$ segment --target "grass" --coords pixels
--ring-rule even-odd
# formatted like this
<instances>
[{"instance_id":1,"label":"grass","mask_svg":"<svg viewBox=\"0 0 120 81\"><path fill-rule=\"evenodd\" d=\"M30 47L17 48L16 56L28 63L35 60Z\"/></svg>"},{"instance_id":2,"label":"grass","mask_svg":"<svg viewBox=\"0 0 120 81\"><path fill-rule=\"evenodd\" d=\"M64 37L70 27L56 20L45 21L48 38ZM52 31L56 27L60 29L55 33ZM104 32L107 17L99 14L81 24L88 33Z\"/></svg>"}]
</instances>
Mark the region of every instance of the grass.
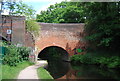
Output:
<instances>
[{"instance_id":1,"label":"grass","mask_svg":"<svg viewBox=\"0 0 120 81\"><path fill-rule=\"evenodd\" d=\"M48 71L41 67L37 69L37 73L39 78L40 79L44 81L46 80L47 81L49 78L50 81L54 81L53 77L50 75Z\"/></svg>"},{"instance_id":2,"label":"grass","mask_svg":"<svg viewBox=\"0 0 120 81\"><path fill-rule=\"evenodd\" d=\"M24 69L26 67L31 65L31 63L26 61L24 62L23 62L19 64L16 66L2 65L2 79L17 79L17 77L20 71ZM1 76L1 75L0 74L0 76Z\"/></svg>"},{"instance_id":3,"label":"grass","mask_svg":"<svg viewBox=\"0 0 120 81\"><path fill-rule=\"evenodd\" d=\"M2 80L2 64L0 62L0 81Z\"/></svg>"}]
</instances>

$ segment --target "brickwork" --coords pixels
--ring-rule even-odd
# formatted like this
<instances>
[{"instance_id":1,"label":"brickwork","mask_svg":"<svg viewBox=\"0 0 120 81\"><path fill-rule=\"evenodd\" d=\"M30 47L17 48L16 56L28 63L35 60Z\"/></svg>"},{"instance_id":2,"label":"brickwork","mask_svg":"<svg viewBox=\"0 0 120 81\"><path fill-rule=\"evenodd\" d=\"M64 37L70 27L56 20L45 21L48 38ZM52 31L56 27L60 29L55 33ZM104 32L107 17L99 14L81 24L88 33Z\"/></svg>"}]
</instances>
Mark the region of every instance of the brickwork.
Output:
<instances>
[{"instance_id":1,"label":"brickwork","mask_svg":"<svg viewBox=\"0 0 120 81\"><path fill-rule=\"evenodd\" d=\"M79 24L60 24L44 23L39 23L41 27L40 35L35 41L35 47L37 47L39 52L45 48L51 46L57 46L62 48L68 52L70 56L74 54L74 49L77 48L85 48L85 45L86 43L83 38L84 36L84 25L83 23Z\"/></svg>"},{"instance_id":2,"label":"brickwork","mask_svg":"<svg viewBox=\"0 0 120 81\"><path fill-rule=\"evenodd\" d=\"M35 41L33 36L30 32L26 32L26 33L25 37L26 35L25 40L25 46L30 47L33 49L35 48Z\"/></svg>"},{"instance_id":3,"label":"brickwork","mask_svg":"<svg viewBox=\"0 0 120 81\"><path fill-rule=\"evenodd\" d=\"M24 45L25 43L25 17L23 16L11 16L4 15L0 16L0 34L8 40L6 41L9 41L14 44ZM11 30L12 31L11 34L7 34L7 30Z\"/></svg>"},{"instance_id":4,"label":"brickwork","mask_svg":"<svg viewBox=\"0 0 120 81\"><path fill-rule=\"evenodd\" d=\"M75 49L80 48L84 50L86 45L87 45L85 40L84 39L84 23L74 24L63 24L47 23L39 23L39 24L41 27L40 32L40 36L36 37L38 38L33 38L32 34L29 34L31 33L25 31L25 17L21 16L6 16L2 15L4 16L0 16L0 35L9 41L10 41L14 44L18 44L30 47L34 49L35 46L35 49L36 47L35 52L36 55L40 53L40 51L47 47L52 46L57 46L62 48L68 52L70 56L75 54L76 53ZM9 30L7 29L12 30L12 32L11 34L7 34L7 30Z\"/></svg>"}]
</instances>

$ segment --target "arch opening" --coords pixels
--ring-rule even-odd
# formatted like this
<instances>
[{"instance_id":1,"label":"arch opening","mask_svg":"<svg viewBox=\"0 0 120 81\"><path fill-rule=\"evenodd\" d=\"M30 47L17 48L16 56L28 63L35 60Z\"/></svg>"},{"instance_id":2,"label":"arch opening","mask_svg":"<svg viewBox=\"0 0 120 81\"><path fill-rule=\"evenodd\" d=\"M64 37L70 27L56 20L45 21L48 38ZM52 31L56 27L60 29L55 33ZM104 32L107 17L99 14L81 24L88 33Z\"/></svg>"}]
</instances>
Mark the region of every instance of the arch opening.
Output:
<instances>
[{"instance_id":1,"label":"arch opening","mask_svg":"<svg viewBox=\"0 0 120 81\"><path fill-rule=\"evenodd\" d=\"M40 52L38 56L38 58L40 58L44 60L47 60L48 62L48 66L46 68L52 76L54 79L60 78L61 77L65 75L69 70L69 68L70 64L67 62L63 62L67 60L68 60L69 56L67 51L60 47L56 46L49 46L51 47L47 47Z\"/></svg>"},{"instance_id":2,"label":"arch opening","mask_svg":"<svg viewBox=\"0 0 120 81\"><path fill-rule=\"evenodd\" d=\"M56 46L50 46L45 48L38 54L38 58L45 60L49 60L47 61L52 60L60 60L67 61L69 58L69 56L68 52L64 49L60 47Z\"/></svg>"}]
</instances>

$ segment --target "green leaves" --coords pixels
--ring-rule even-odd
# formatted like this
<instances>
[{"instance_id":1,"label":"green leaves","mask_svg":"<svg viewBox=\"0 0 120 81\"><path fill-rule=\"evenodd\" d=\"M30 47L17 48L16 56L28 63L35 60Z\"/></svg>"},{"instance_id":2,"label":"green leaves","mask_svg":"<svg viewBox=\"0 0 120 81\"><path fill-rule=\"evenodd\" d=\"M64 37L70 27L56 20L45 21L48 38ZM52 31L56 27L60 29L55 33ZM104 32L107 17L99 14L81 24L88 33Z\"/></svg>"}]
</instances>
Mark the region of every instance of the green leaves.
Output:
<instances>
[{"instance_id":1,"label":"green leaves","mask_svg":"<svg viewBox=\"0 0 120 81\"><path fill-rule=\"evenodd\" d=\"M34 18L35 14L34 16L35 12L35 11L32 7L25 4L21 2L14 4L14 12L10 13L13 15L21 16L25 16L27 20L30 19L34 19L35 17Z\"/></svg>"},{"instance_id":2,"label":"green leaves","mask_svg":"<svg viewBox=\"0 0 120 81\"><path fill-rule=\"evenodd\" d=\"M79 63L88 64L93 64L97 65L95 64L102 66L110 68L119 68L120 66L120 57L116 56L107 57L101 56L97 57L99 56L95 56L88 54L84 54L86 55L75 55L70 58L73 64L81 64Z\"/></svg>"},{"instance_id":3,"label":"green leaves","mask_svg":"<svg viewBox=\"0 0 120 81\"><path fill-rule=\"evenodd\" d=\"M37 15L37 20L38 22L53 23L79 23L84 22L84 18L83 11L81 5L83 3L75 2L76 3L68 2L60 2L62 3L57 3L54 5L52 5L49 7L48 8L46 11L41 11L39 15Z\"/></svg>"},{"instance_id":4,"label":"green leaves","mask_svg":"<svg viewBox=\"0 0 120 81\"><path fill-rule=\"evenodd\" d=\"M78 48L79 49L76 49L78 53L82 52L82 49Z\"/></svg>"},{"instance_id":5,"label":"green leaves","mask_svg":"<svg viewBox=\"0 0 120 81\"><path fill-rule=\"evenodd\" d=\"M112 38L103 38L103 41L102 39L99 45L98 43L98 46L101 45L109 46L111 44L109 44L112 40Z\"/></svg>"},{"instance_id":6,"label":"green leaves","mask_svg":"<svg viewBox=\"0 0 120 81\"><path fill-rule=\"evenodd\" d=\"M86 29L85 29L87 33L87 37L91 44L92 45L96 46L97 47L104 47L110 49L114 49L116 51L115 47L116 48L117 46L119 51L119 49L118 45L120 45L117 40L119 40L120 34L118 30L120 30L120 23L118 25L118 21L119 23L120 21L118 16L119 12L118 10L119 6L118 8L119 3L118 2L110 3L109 2L105 3L104 2L102 3L89 3L85 5L85 14L87 14L86 17ZM117 37L116 35L117 33Z\"/></svg>"},{"instance_id":7,"label":"green leaves","mask_svg":"<svg viewBox=\"0 0 120 81\"><path fill-rule=\"evenodd\" d=\"M34 36L38 36L40 31L40 26L36 21L30 20L26 20L26 27L27 31L32 33Z\"/></svg>"},{"instance_id":8,"label":"green leaves","mask_svg":"<svg viewBox=\"0 0 120 81\"><path fill-rule=\"evenodd\" d=\"M17 47L13 45L8 45L10 46L5 46L6 48L5 53L3 57L3 64L7 64L11 66L16 66L18 63L28 60L30 51L27 47Z\"/></svg>"}]
</instances>

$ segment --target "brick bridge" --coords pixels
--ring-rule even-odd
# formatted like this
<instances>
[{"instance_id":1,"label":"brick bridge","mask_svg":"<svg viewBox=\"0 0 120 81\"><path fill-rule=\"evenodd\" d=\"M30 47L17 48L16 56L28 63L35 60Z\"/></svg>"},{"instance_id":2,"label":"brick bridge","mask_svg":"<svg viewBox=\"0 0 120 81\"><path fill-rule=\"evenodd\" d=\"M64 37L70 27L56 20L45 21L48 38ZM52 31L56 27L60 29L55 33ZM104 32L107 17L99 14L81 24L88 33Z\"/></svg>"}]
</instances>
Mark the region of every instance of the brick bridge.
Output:
<instances>
[{"instance_id":1,"label":"brick bridge","mask_svg":"<svg viewBox=\"0 0 120 81\"><path fill-rule=\"evenodd\" d=\"M35 47L34 53L36 57L37 57L40 52L44 49L51 46L56 46L61 48L67 51L69 55L70 56L74 54L75 53L75 49L78 48L85 49L86 43L83 38L84 36L84 25L83 23L75 24L63 24L47 23L39 23L40 27L41 25L40 36L36 38L33 38L32 34L29 34L31 33L25 31L25 17L15 16L9 17L11 16L0 16L2 20L0 20L1 29L0 30L1 30L1 34L0 34L2 38L13 43L13 44L27 46L32 48L33 50ZM7 30L12 30L12 33L10 34L7 33Z\"/></svg>"},{"instance_id":2,"label":"brick bridge","mask_svg":"<svg viewBox=\"0 0 120 81\"><path fill-rule=\"evenodd\" d=\"M35 54L39 54L39 52L46 48L51 46L55 46L60 47L68 52L69 56L70 56L74 55L75 51L74 49L80 48L84 50L86 45L86 43L83 38L84 36L84 25L83 23L77 24L64 24L48 23L39 23L40 27L41 25L40 36L37 38L36 38L35 42L35 46L37 50L37 53Z\"/></svg>"}]
</instances>

